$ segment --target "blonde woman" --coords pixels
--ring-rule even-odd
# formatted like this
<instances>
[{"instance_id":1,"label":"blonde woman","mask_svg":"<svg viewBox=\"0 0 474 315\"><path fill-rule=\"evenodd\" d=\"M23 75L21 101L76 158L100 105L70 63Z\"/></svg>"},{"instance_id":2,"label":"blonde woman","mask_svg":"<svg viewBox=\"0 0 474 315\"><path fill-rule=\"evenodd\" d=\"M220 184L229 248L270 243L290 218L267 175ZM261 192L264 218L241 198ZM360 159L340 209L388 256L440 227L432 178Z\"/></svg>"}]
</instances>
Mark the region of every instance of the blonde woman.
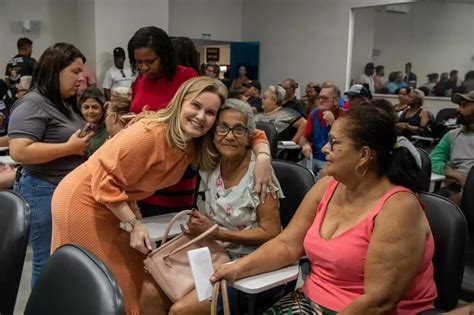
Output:
<instances>
[{"instance_id":1,"label":"blonde woman","mask_svg":"<svg viewBox=\"0 0 474 315\"><path fill-rule=\"evenodd\" d=\"M191 164L200 169L209 170L215 168L214 151L212 147L212 134L207 133L214 124L219 110L227 95L223 84L210 78L201 77L192 79L182 85L168 107L143 119L129 127L108 141L86 162L69 174L59 185L54 194L52 202L53 231L52 240L52 251L67 243L79 244L98 256L114 274L123 292L127 314L140 314L139 303L140 289L146 277L143 267L143 260L152 247L148 231L140 221L141 215L135 202L151 195L155 191L175 184L182 176L187 167ZM267 150L256 153L267 154Z\"/></svg>"}]
</instances>

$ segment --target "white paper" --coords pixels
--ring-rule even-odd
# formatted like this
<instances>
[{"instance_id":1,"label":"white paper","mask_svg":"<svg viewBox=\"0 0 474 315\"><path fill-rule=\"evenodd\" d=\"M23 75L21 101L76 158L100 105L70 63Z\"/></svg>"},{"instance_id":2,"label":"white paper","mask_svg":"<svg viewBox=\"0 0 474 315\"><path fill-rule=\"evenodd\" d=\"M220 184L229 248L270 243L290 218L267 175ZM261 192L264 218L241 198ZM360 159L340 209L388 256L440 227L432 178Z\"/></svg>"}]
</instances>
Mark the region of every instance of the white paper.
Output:
<instances>
[{"instance_id":1,"label":"white paper","mask_svg":"<svg viewBox=\"0 0 474 315\"><path fill-rule=\"evenodd\" d=\"M204 247L197 249L188 251L187 253L191 268L199 301L210 299L212 297L212 293L213 287L210 281L210 278L214 271L212 263L211 255L208 247Z\"/></svg>"}]
</instances>

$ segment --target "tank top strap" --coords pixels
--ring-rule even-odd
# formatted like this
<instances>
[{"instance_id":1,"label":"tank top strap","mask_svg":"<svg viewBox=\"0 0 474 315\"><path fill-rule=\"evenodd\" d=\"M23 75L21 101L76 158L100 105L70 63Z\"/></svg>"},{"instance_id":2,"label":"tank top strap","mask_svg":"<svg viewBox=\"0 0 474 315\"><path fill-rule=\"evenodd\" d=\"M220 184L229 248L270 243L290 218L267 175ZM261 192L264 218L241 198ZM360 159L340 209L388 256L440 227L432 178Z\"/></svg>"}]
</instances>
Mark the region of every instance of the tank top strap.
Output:
<instances>
[{"instance_id":1,"label":"tank top strap","mask_svg":"<svg viewBox=\"0 0 474 315\"><path fill-rule=\"evenodd\" d=\"M414 193L411 190L405 187L401 186L395 186L391 188L379 199L379 200L376 205L371 211L368 216L370 218L374 218L380 211L384 205L387 200L397 193L402 192Z\"/></svg>"},{"instance_id":2,"label":"tank top strap","mask_svg":"<svg viewBox=\"0 0 474 315\"><path fill-rule=\"evenodd\" d=\"M322 198L317 208L317 215L320 215L320 211L325 212L327 208L327 205L332 197L339 183L338 181L333 178L330 182L325 192L324 193Z\"/></svg>"}]
</instances>

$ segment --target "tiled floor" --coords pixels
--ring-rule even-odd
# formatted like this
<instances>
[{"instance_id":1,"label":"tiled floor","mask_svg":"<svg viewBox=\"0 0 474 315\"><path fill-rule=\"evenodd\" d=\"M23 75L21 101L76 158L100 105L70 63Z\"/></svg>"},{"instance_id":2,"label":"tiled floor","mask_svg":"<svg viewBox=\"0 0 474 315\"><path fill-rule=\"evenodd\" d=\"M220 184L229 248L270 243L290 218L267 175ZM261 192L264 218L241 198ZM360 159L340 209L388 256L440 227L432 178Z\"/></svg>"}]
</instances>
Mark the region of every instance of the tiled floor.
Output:
<instances>
[{"instance_id":1,"label":"tiled floor","mask_svg":"<svg viewBox=\"0 0 474 315\"><path fill-rule=\"evenodd\" d=\"M14 315L23 315L28 298L30 294L30 284L32 269L32 252L31 247L28 247L25 259L20 286L18 294L15 308Z\"/></svg>"}]
</instances>

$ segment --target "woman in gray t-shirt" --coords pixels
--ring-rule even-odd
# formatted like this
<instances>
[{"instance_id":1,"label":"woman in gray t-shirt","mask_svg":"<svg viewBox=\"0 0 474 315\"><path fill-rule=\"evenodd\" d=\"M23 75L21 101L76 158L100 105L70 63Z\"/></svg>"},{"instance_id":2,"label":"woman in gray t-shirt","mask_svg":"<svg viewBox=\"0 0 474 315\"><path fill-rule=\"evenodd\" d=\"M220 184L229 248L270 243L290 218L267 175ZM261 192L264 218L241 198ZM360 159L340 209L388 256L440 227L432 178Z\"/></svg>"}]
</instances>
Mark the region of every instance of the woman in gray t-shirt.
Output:
<instances>
[{"instance_id":1,"label":"woman in gray t-shirt","mask_svg":"<svg viewBox=\"0 0 474 315\"><path fill-rule=\"evenodd\" d=\"M79 138L80 130L85 124L76 103L78 89L80 84L83 80L82 71L85 58L79 50L70 44L58 43L45 50L40 59L32 79L31 88L25 96L15 103L12 109L9 124L8 133L11 157L24 165L21 176L15 184L15 191L19 192L29 203L31 211L31 239L33 250L33 271L31 283L32 287L50 254L50 248L52 228L51 223L51 199L55 188L62 178L85 160L84 153L88 146L91 134Z\"/></svg>"}]
</instances>

